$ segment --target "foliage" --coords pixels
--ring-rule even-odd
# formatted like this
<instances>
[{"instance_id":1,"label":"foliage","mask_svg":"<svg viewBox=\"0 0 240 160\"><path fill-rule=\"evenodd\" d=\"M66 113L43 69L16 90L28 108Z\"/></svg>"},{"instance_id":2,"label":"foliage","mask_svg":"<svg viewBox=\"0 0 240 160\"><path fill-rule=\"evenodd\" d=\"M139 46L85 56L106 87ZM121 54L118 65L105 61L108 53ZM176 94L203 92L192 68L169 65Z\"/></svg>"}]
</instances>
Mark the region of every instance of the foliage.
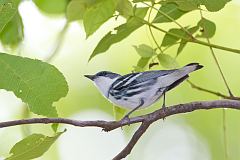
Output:
<instances>
[{"instance_id":1,"label":"foliage","mask_svg":"<svg viewBox=\"0 0 240 160\"><path fill-rule=\"evenodd\" d=\"M110 31L108 34L103 37L96 47L91 55L89 60L90 60L97 55L104 52L109 49L112 44L119 42L128 36L134 31L143 25L143 23L139 22L138 18L144 18L147 12L148 8L136 8L135 11L135 16L128 19L127 22L121 25L114 29L117 33L115 34Z\"/></svg>"},{"instance_id":2,"label":"foliage","mask_svg":"<svg viewBox=\"0 0 240 160\"><path fill-rule=\"evenodd\" d=\"M199 39L206 38L208 40L214 36L216 31L216 26L214 22L200 16L198 24L191 26L187 24L182 25L177 22L178 19L193 11L200 11L205 8L210 12L215 12L221 10L231 0L167 0L163 1L147 0L51 0L33 0L34 4L38 7L39 10L48 15L65 15L68 24L74 21L82 21L87 38L92 35L109 20L118 20L119 16L126 21L113 29L110 28L107 34L101 38L91 54L89 61L98 55L105 52L113 45L125 39L135 31L144 25L148 26L155 44L154 46L149 46L145 44L136 45L131 43L140 57L137 63L134 67L134 71L143 71L159 64L166 68L174 68L178 67L177 56L182 53L187 43L192 42L233 52L240 53L240 51L225 47L209 44ZM57 110L52 104L61 98L66 96L68 91L68 86L64 77L58 69L48 63L37 60L10 55L11 54L0 53L0 89L11 91L19 98L28 105L30 111L39 115L51 117L58 117ZM24 24L18 10L20 0L0 0L0 40L3 46L13 48L17 47L24 40ZM49 149L49 148L63 132L58 132L54 137L50 137L39 134L33 134L19 142L9 152L13 155L6 159L32 159L40 156ZM124 115L125 110L114 106L114 114L116 119L120 119ZM152 32L152 28L165 34L162 41L156 40ZM166 31L157 25L161 23L175 23L178 27L175 26ZM179 45L177 49L175 59L165 51L175 45ZM155 14L152 10L156 10ZM148 19L144 18L148 15Z\"/></svg>"},{"instance_id":3,"label":"foliage","mask_svg":"<svg viewBox=\"0 0 240 160\"><path fill-rule=\"evenodd\" d=\"M48 14L60 14L65 12L68 2L68 0L49 0L51 1L47 0L33 0L33 1L39 9L43 12L44 12Z\"/></svg>"},{"instance_id":4,"label":"foliage","mask_svg":"<svg viewBox=\"0 0 240 160\"><path fill-rule=\"evenodd\" d=\"M5 78L0 78L0 88L8 91L12 91L18 97L22 99L22 101L28 104L30 110L34 113L46 116L52 117L56 117L57 113L56 108L52 106L53 102L58 100L62 97L66 96L68 91L68 87L64 77L55 67L47 63L41 62L40 60L36 60L0 53L0 67L2 68L0 71L0 76Z\"/></svg>"},{"instance_id":5,"label":"foliage","mask_svg":"<svg viewBox=\"0 0 240 160\"><path fill-rule=\"evenodd\" d=\"M5 159L8 160L28 160L39 157L45 153L58 138L63 132L58 132L52 137L46 136L42 134L33 134L18 142L14 145L10 151L11 156Z\"/></svg>"},{"instance_id":6,"label":"foliage","mask_svg":"<svg viewBox=\"0 0 240 160\"><path fill-rule=\"evenodd\" d=\"M18 1L12 0L3 0L1 1L0 2L0 20L1 18L0 25L0 32L1 32L7 23L13 18L17 11L18 7Z\"/></svg>"}]
</instances>

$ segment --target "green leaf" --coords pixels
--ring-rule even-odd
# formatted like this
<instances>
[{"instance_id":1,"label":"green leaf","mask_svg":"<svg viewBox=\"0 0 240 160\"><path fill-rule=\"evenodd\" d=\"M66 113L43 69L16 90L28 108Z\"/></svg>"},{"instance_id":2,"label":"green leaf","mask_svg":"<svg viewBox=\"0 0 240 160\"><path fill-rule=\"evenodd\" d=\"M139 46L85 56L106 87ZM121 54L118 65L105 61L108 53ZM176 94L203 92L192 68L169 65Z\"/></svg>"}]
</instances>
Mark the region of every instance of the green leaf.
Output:
<instances>
[{"instance_id":1,"label":"green leaf","mask_svg":"<svg viewBox=\"0 0 240 160\"><path fill-rule=\"evenodd\" d=\"M181 41L181 37L184 38L191 38L189 34L185 31L182 29L177 28L173 28L169 30L165 35L162 41L161 47L162 46L170 46L176 44L176 41L177 43L180 39ZM196 32L199 28L199 26L196 26L191 28L185 27L183 28L188 31L188 32L192 34ZM178 37L174 36L170 34L170 33L174 34L178 36L180 37ZM183 41L187 41L185 40L183 39Z\"/></svg>"},{"instance_id":2,"label":"green leaf","mask_svg":"<svg viewBox=\"0 0 240 160\"><path fill-rule=\"evenodd\" d=\"M176 58L178 55L179 57L179 55L183 50L187 44L187 41L183 40L182 39L177 50Z\"/></svg>"},{"instance_id":3,"label":"green leaf","mask_svg":"<svg viewBox=\"0 0 240 160\"><path fill-rule=\"evenodd\" d=\"M162 5L159 10L162 12L163 12L170 17L175 20L179 18L186 13L188 12L180 10L176 4L174 3L166 3ZM154 17L153 23L160 23L167 22L171 22L173 21L169 19L169 18L162 14L163 13L158 12L155 18Z\"/></svg>"},{"instance_id":4,"label":"green leaf","mask_svg":"<svg viewBox=\"0 0 240 160\"><path fill-rule=\"evenodd\" d=\"M18 12L11 20L4 28L0 34L0 39L3 45L8 45L6 46L14 47L18 45L23 39L24 34L23 31L23 26L22 19L19 14Z\"/></svg>"},{"instance_id":5,"label":"green leaf","mask_svg":"<svg viewBox=\"0 0 240 160\"><path fill-rule=\"evenodd\" d=\"M232 0L199 0L203 6L204 4L205 6L206 7L208 11L215 12L221 10L226 4L227 3L231 1Z\"/></svg>"},{"instance_id":6,"label":"green leaf","mask_svg":"<svg viewBox=\"0 0 240 160\"><path fill-rule=\"evenodd\" d=\"M115 34L114 34L111 32L110 32L102 38L94 50L89 59L89 61L94 57L99 54L104 52L108 50L112 44L114 44L122 40L127 37L134 31L143 25L143 23L138 19L141 18L141 19L144 18L148 10L148 8L137 8L135 11L135 16L128 19L128 21L124 24L121 25L114 29L118 32ZM140 17L138 18L136 17Z\"/></svg>"},{"instance_id":7,"label":"green leaf","mask_svg":"<svg viewBox=\"0 0 240 160\"><path fill-rule=\"evenodd\" d=\"M114 119L117 121L122 119L125 115L127 111L126 109L115 106L113 106L113 111Z\"/></svg>"},{"instance_id":8,"label":"green leaf","mask_svg":"<svg viewBox=\"0 0 240 160\"><path fill-rule=\"evenodd\" d=\"M216 29L216 25L214 24L215 23L207 19L203 18L198 22L198 26L202 28L201 33L200 35L197 35L197 37L210 38L214 36Z\"/></svg>"},{"instance_id":9,"label":"green leaf","mask_svg":"<svg viewBox=\"0 0 240 160\"><path fill-rule=\"evenodd\" d=\"M51 117L57 117L57 113L56 108L52 106L52 103L59 100L62 97L66 96L68 89L67 83L62 73L57 70L54 66L44 62L37 60L26 58L0 53L0 89L5 89L5 90L14 92L14 94L24 102L28 104L30 111L37 114L46 116Z\"/></svg>"},{"instance_id":10,"label":"green leaf","mask_svg":"<svg viewBox=\"0 0 240 160\"><path fill-rule=\"evenodd\" d=\"M33 0L33 1L38 8L43 12L50 14L60 14L65 13L68 2L68 0Z\"/></svg>"},{"instance_id":11,"label":"green leaf","mask_svg":"<svg viewBox=\"0 0 240 160\"><path fill-rule=\"evenodd\" d=\"M85 13L88 7L89 7L94 4L96 0L71 0L68 5L67 8L66 12L66 16L68 20L69 21L82 20Z\"/></svg>"},{"instance_id":12,"label":"green leaf","mask_svg":"<svg viewBox=\"0 0 240 160\"><path fill-rule=\"evenodd\" d=\"M117 8L116 9L120 14L121 15L126 18L130 18L128 17L133 15L133 8L131 2L127 0L118 0Z\"/></svg>"},{"instance_id":13,"label":"green leaf","mask_svg":"<svg viewBox=\"0 0 240 160\"><path fill-rule=\"evenodd\" d=\"M151 47L145 44L142 44L138 46L133 46L137 52L141 57L147 58L151 57L156 54L156 51Z\"/></svg>"},{"instance_id":14,"label":"green leaf","mask_svg":"<svg viewBox=\"0 0 240 160\"><path fill-rule=\"evenodd\" d=\"M52 130L56 133L58 130L59 124L57 123L55 123L51 125Z\"/></svg>"},{"instance_id":15,"label":"green leaf","mask_svg":"<svg viewBox=\"0 0 240 160\"><path fill-rule=\"evenodd\" d=\"M16 0L1 0L0 3L0 34L1 32L5 26L14 16L17 12L18 8L18 3L20 3Z\"/></svg>"},{"instance_id":16,"label":"green leaf","mask_svg":"<svg viewBox=\"0 0 240 160\"><path fill-rule=\"evenodd\" d=\"M161 65L166 68L173 69L179 66L178 65L178 64L175 59L170 56L171 55L163 54L158 54L158 59Z\"/></svg>"},{"instance_id":17,"label":"green leaf","mask_svg":"<svg viewBox=\"0 0 240 160\"><path fill-rule=\"evenodd\" d=\"M133 0L133 3L144 2L154 2L156 0Z\"/></svg>"},{"instance_id":18,"label":"green leaf","mask_svg":"<svg viewBox=\"0 0 240 160\"><path fill-rule=\"evenodd\" d=\"M82 1L78 0L73 0L71 1L70 1L67 7L66 16L68 20L69 21L73 21L83 19L83 16L87 8L86 4Z\"/></svg>"},{"instance_id":19,"label":"green leaf","mask_svg":"<svg viewBox=\"0 0 240 160\"><path fill-rule=\"evenodd\" d=\"M173 2L177 4L179 9L185 11L191 11L197 9L198 9L198 8L200 4L199 0L167 0L167 2Z\"/></svg>"},{"instance_id":20,"label":"green leaf","mask_svg":"<svg viewBox=\"0 0 240 160\"><path fill-rule=\"evenodd\" d=\"M187 41L183 39L180 41L180 44L177 51L177 55L175 56L178 56L182 51L185 47L187 43ZM193 34L198 31L199 27L200 26L195 26L188 29L189 28L185 28L192 34ZM185 32L184 37L189 37Z\"/></svg>"},{"instance_id":21,"label":"green leaf","mask_svg":"<svg viewBox=\"0 0 240 160\"><path fill-rule=\"evenodd\" d=\"M114 13L116 8L117 2L116 0L102 0L88 8L85 12L83 18L84 30L85 28L86 36L88 37L92 34L104 23L110 18L112 17Z\"/></svg>"},{"instance_id":22,"label":"green leaf","mask_svg":"<svg viewBox=\"0 0 240 160\"><path fill-rule=\"evenodd\" d=\"M140 58L137 64L137 66L141 68L142 69L144 69L147 65L150 59L151 58L142 58L144 57Z\"/></svg>"},{"instance_id":23,"label":"green leaf","mask_svg":"<svg viewBox=\"0 0 240 160\"><path fill-rule=\"evenodd\" d=\"M10 149L10 154L13 154L9 157L5 159L7 160L28 160L40 157L41 156L45 153L58 138L63 132L58 132L52 137L47 136L40 134L33 134L29 136L15 144L11 150Z\"/></svg>"},{"instance_id":24,"label":"green leaf","mask_svg":"<svg viewBox=\"0 0 240 160\"><path fill-rule=\"evenodd\" d=\"M163 38L161 46L170 46L174 44L179 40L181 39L179 37L175 37L169 34L168 33L172 33L178 35L182 37L185 35L185 31L184 31L181 29L175 28L173 28L168 31L169 32L165 34L164 38Z\"/></svg>"},{"instance_id":25,"label":"green leaf","mask_svg":"<svg viewBox=\"0 0 240 160\"><path fill-rule=\"evenodd\" d=\"M182 51L185 47L187 43L187 41L183 40L182 39L177 50L177 55L175 56L178 56Z\"/></svg>"}]
</instances>

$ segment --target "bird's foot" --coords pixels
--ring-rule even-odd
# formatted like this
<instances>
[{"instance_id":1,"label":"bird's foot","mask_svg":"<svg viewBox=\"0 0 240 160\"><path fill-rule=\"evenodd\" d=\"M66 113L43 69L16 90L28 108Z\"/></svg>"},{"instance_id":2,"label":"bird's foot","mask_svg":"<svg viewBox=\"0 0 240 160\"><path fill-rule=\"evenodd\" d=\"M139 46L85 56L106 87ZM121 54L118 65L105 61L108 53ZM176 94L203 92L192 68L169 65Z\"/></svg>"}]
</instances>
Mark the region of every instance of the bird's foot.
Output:
<instances>
[{"instance_id":1,"label":"bird's foot","mask_svg":"<svg viewBox=\"0 0 240 160\"><path fill-rule=\"evenodd\" d=\"M120 121L127 121L128 126L130 126L130 122L129 124L130 120L129 115L125 115Z\"/></svg>"},{"instance_id":2,"label":"bird's foot","mask_svg":"<svg viewBox=\"0 0 240 160\"><path fill-rule=\"evenodd\" d=\"M166 119L165 116L166 107L164 103L162 106L163 115L164 115L162 119L163 119L163 121Z\"/></svg>"}]
</instances>

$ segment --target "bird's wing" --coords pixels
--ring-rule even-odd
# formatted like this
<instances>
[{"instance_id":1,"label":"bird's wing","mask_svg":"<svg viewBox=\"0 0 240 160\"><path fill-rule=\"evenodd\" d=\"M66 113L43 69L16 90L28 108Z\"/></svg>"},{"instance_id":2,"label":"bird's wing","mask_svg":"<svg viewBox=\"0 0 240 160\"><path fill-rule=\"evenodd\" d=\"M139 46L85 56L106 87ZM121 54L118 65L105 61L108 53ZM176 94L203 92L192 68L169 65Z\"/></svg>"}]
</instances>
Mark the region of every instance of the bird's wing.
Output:
<instances>
[{"instance_id":1,"label":"bird's wing","mask_svg":"<svg viewBox=\"0 0 240 160\"><path fill-rule=\"evenodd\" d=\"M151 71L135 73L125 75L120 77L114 82L110 88L109 93L110 94L115 96L119 95L123 96L128 92L126 91L135 90L134 93L136 94L143 91L144 90L155 83L156 83L157 78L171 73L175 71L176 70L160 70L156 71ZM133 93L132 95L134 95Z\"/></svg>"},{"instance_id":2,"label":"bird's wing","mask_svg":"<svg viewBox=\"0 0 240 160\"><path fill-rule=\"evenodd\" d=\"M135 84L136 83L140 83L148 80L151 79L160 78L158 77L164 76L173 72L177 70L155 70L157 71L152 71L142 72L142 74L136 78Z\"/></svg>"}]
</instances>

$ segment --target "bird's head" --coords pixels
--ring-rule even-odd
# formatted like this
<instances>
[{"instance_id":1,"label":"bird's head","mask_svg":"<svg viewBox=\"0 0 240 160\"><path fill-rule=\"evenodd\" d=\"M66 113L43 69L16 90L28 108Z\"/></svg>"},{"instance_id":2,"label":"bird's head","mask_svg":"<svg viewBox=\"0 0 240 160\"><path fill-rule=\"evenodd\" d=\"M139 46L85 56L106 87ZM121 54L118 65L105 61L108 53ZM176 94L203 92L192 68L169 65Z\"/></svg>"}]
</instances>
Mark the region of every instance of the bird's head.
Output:
<instances>
[{"instance_id":1,"label":"bird's head","mask_svg":"<svg viewBox=\"0 0 240 160\"><path fill-rule=\"evenodd\" d=\"M108 95L108 91L113 82L119 77L122 75L120 75L112 72L106 71L103 71L99 72L94 75L83 75L86 77L94 82L94 83L102 93L105 97L106 96Z\"/></svg>"}]
</instances>

